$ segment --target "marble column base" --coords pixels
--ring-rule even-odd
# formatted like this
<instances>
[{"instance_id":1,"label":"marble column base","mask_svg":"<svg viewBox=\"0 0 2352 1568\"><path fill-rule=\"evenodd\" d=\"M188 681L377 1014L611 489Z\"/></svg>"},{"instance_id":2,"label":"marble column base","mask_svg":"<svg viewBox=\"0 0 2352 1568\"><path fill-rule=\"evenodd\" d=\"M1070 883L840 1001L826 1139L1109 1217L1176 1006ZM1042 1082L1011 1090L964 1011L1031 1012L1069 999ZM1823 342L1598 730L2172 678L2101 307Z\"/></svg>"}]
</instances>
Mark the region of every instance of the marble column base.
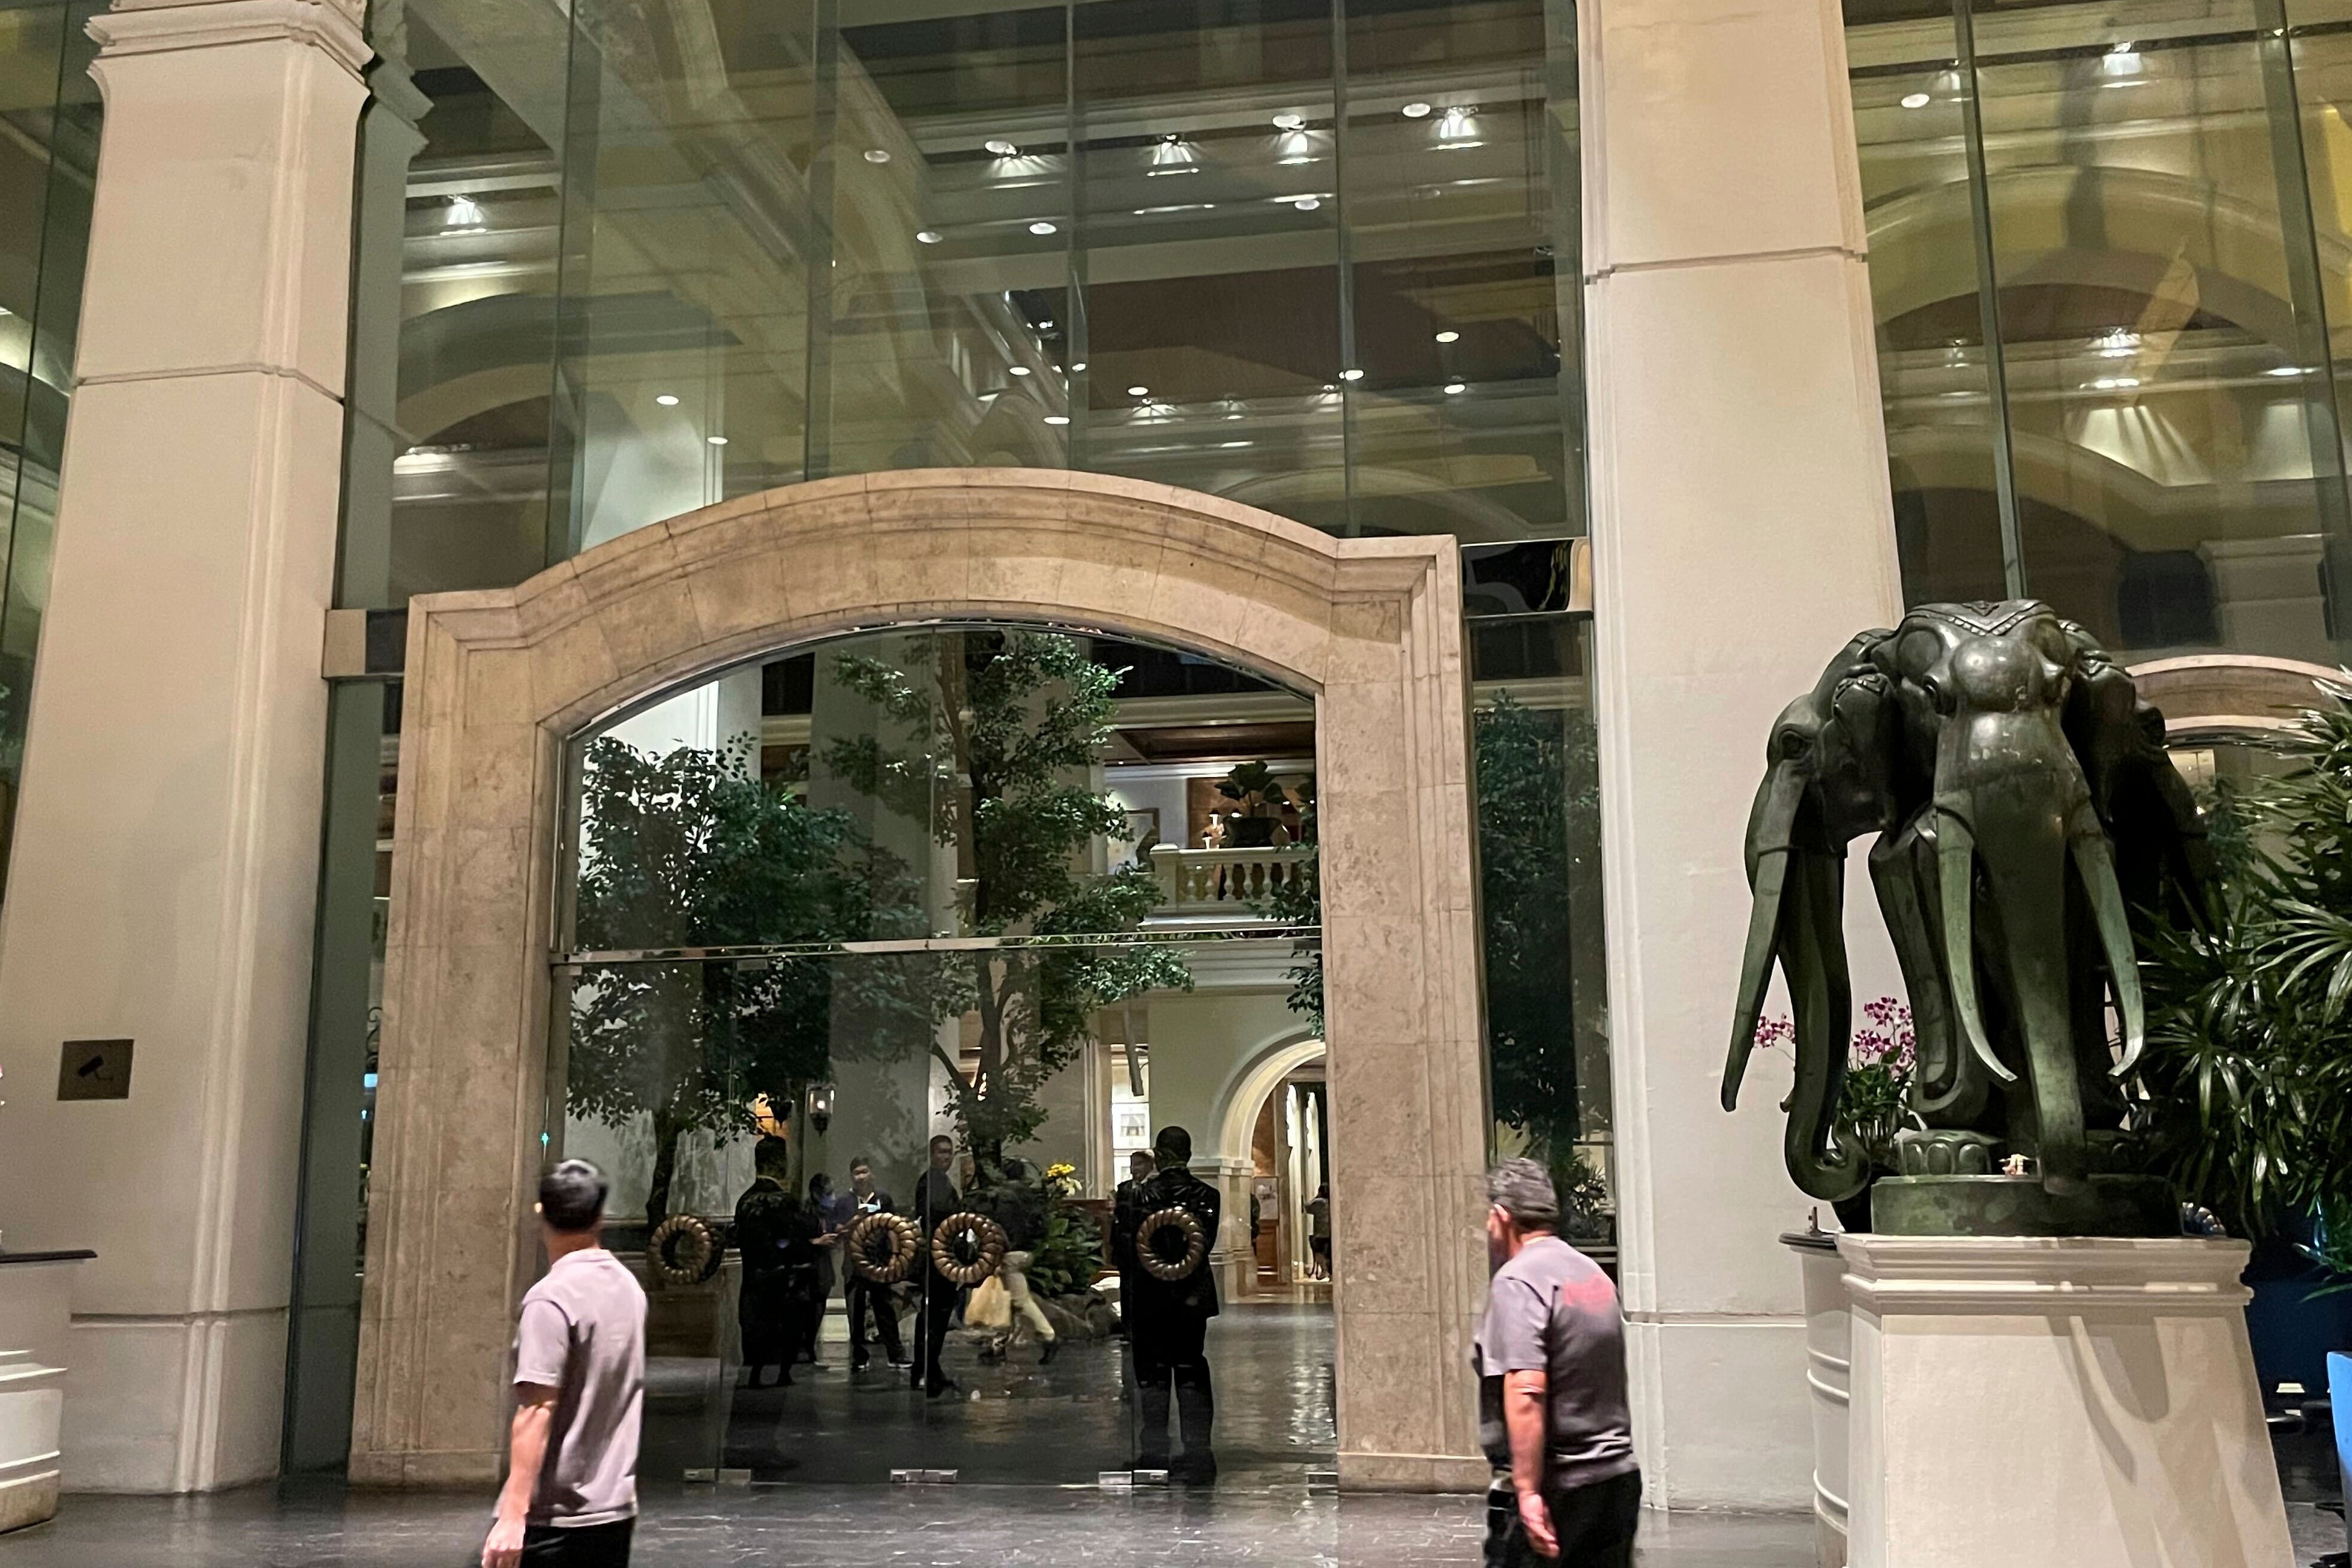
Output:
<instances>
[{"instance_id":1,"label":"marble column base","mask_svg":"<svg viewBox=\"0 0 2352 1568\"><path fill-rule=\"evenodd\" d=\"M1838 1238L1852 1321L1848 1552L1853 1568L2138 1568L2158 1563L2289 1568L2294 1557L2244 1322L2246 1243L2199 1239L1938 1238L1850 1235Z\"/></svg>"}]
</instances>

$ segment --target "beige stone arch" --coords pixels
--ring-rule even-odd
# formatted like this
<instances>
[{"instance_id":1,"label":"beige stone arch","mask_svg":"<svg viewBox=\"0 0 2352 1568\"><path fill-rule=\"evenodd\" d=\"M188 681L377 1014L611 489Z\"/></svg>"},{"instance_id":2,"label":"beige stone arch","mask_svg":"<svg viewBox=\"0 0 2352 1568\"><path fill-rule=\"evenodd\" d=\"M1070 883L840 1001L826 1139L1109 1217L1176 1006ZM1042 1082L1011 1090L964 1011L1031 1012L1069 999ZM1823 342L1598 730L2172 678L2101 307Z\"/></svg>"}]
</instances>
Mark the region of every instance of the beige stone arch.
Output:
<instances>
[{"instance_id":1,"label":"beige stone arch","mask_svg":"<svg viewBox=\"0 0 2352 1568\"><path fill-rule=\"evenodd\" d=\"M531 1266L530 1201L544 1118L552 904L566 740L608 714L762 653L855 629L966 615L1042 621L1167 642L1239 662L1316 699L1334 1180L1347 1194L1339 1241L1350 1266L1338 1294L1339 1464L1343 1485L1419 1489L1483 1480L1465 1360L1486 1274L1479 1199L1486 1124L1473 899L1467 698L1456 548L1451 538L1340 540L1232 502L1136 481L1057 471L940 468L825 481L740 498L637 529L509 590L423 596L412 605L352 1472L378 1485L485 1482L498 1474L505 1432L509 1312Z\"/></svg>"}]
</instances>

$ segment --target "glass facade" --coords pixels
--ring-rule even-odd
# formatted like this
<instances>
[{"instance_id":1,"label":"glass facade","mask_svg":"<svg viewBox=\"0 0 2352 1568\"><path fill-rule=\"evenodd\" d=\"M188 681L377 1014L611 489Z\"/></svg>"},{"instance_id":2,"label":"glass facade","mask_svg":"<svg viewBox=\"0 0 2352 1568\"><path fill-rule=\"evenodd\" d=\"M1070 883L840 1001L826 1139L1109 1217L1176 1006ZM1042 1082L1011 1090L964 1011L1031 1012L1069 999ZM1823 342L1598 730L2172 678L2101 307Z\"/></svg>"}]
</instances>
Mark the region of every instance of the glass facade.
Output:
<instances>
[{"instance_id":1,"label":"glass facade","mask_svg":"<svg viewBox=\"0 0 2352 1568\"><path fill-rule=\"evenodd\" d=\"M1570 0L1111 0L1028 7L968 0L850 6L825 0L765 6L582 0L564 15L499 0L375 0L373 99L363 119L341 604L396 612L417 592L510 585L579 550L705 504L811 478L927 465L1066 466L1160 481L1244 501L1340 535L1451 532L1478 549L1468 570L1479 703L1508 708L1521 810L1496 837L1552 923L1501 956L1490 922L1488 973L1528 1001L1496 1052L1531 1055L1497 1142L1608 1166L1598 857L1581 621L1568 611L1568 541L1584 533L1574 8ZM351 1240L363 1222L365 1154L398 752L397 678L337 688L287 1437L289 1469L333 1469L343 1458L361 1291ZM1301 1067L1267 1133L1271 1160L1320 1162L1320 1066ZM1303 1209L1266 1252L1307 1256ZM398 621L386 618L375 669L396 675ZM1140 1059L1120 1112L1146 1115ZM1138 1040L1125 1015L1103 1022L1112 1040Z\"/></svg>"},{"instance_id":2,"label":"glass facade","mask_svg":"<svg viewBox=\"0 0 2352 1568\"><path fill-rule=\"evenodd\" d=\"M98 4L0 5L0 879L5 879L40 624L47 603L50 555L75 350L100 118L100 99L87 68L95 48L84 28Z\"/></svg>"},{"instance_id":3,"label":"glass facade","mask_svg":"<svg viewBox=\"0 0 2352 1568\"><path fill-rule=\"evenodd\" d=\"M2352 88L2342 7L2268 0L2026 5L1850 0L1845 15L1905 591L1914 601L2031 595L2048 601L2132 660L2217 649L2337 664L2347 635L2346 467L2341 394L2352 308L2352 212L2342 99Z\"/></svg>"}]
</instances>

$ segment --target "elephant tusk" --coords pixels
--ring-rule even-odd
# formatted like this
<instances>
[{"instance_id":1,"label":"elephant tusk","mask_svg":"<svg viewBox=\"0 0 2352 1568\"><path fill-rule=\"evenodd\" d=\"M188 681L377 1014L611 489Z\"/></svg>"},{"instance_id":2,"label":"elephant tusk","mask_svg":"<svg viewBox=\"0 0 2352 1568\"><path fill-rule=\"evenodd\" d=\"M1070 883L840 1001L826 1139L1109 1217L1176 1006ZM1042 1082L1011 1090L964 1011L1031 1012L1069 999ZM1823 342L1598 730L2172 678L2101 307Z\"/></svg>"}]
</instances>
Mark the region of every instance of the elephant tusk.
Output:
<instances>
[{"instance_id":1,"label":"elephant tusk","mask_svg":"<svg viewBox=\"0 0 2352 1568\"><path fill-rule=\"evenodd\" d=\"M1807 780L1793 766L1784 763L1773 768L1759 793L1749 841L1756 852L1750 921L1745 948L1738 1004L1736 1009L1721 1092L1723 1109L1734 1111L1769 986L1777 952L1790 854L1790 835Z\"/></svg>"},{"instance_id":2,"label":"elephant tusk","mask_svg":"<svg viewBox=\"0 0 2352 1568\"><path fill-rule=\"evenodd\" d=\"M1972 830L1956 812L1938 810L1938 868L1947 963L1953 997L1962 1032L1970 1050L1998 1082L2007 1085L2017 1082L2017 1075L2003 1064L1990 1046L1982 1019L1977 990L1973 950L1973 910L1975 841Z\"/></svg>"},{"instance_id":3,"label":"elephant tusk","mask_svg":"<svg viewBox=\"0 0 2352 1568\"><path fill-rule=\"evenodd\" d=\"M2142 1057L2146 1037L2145 1008L2126 910L2108 843L2094 817L2086 829L2079 825L2072 839L2074 858L2089 899L2112 978L2124 1037L2122 1055L2110 1074L2119 1079L2127 1075Z\"/></svg>"}]
</instances>

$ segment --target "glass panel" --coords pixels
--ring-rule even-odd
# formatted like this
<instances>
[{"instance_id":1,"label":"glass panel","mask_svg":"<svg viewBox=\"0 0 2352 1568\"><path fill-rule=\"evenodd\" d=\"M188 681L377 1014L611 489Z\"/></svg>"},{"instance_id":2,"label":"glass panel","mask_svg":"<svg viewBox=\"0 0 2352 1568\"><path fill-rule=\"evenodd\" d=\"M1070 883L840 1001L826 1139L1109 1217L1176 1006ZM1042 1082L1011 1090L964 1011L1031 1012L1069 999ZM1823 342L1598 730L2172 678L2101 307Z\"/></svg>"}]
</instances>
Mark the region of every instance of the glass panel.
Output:
<instances>
[{"instance_id":1,"label":"glass panel","mask_svg":"<svg viewBox=\"0 0 2352 1568\"><path fill-rule=\"evenodd\" d=\"M558 967L548 1154L590 1157L614 1176L613 1245L640 1269L652 1296L646 1474L857 1482L907 1469L953 1469L963 1481L1083 1483L1140 1460L1199 1478L1212 1440L1227 1473L1297 1476L1332 1462L1332 1335L1314 1203L1328 1173L1318 1024L1295 999L1314 904L1281 895L1312 868L1312 705L1242 672L1187 655L1031 627L957 627L854 636L720 675L624 716L573 747L575 841L565 915L573 958ZM1195 1283L1213 1281L1228 1310L1211 1322L1139 1260L1118 1269L1108 1249L1129 1161L1175 1124L1191 1132L1194 1179L1161 1173L1124 1218L1188 1207L1200 1233ZM850 1228L885 1201L922 1232L906 1279L857 1283ZM1199 1354L1222 1385L1213 1440L1192 1396ZM856 1241L887 1260L897 1227L875 1220ZM1181 1267L1186 1237L1178 1224L1160 1243ZM758 949L739 956L679 955L678 947ZM945 1269L929 1245L944 1226Z\"/></svg>"},{"instance_id":2,"label":"glass panel","mask_svg":"<svg viewBox=\"0 0 2352 1568\"><path fill-rule=\"evenodd\" d=\"M1995 444L2000 415L1992 399L1975 257L1966 131L1966 94L1949 6L1906 6L1901 16L1849 25L1847 37L1895 522L1906 596L1912 602L2006 598Z\"/></svg>"},{"instance_id":3,"label":"glass panel","mask_svg":"<svg viewBox=\"0 0 2352 1568\"><path fill-rule=\"evenodd\" d=\"M1347 527L1344 382L1331 16L1328 0L1275 0L1242 8L1210 0L1097 0L1074 10L1075 139L1078 141L1084 372L1075 386L1086 423L1073 450L1080 465L1233 497L1329 529Z\"/></svg>"},{"instance_id":4,"label":"glass panel","mask_svg":"<svg viewBox=\"0 0 2352 1568\"><path fill-rule=\"evenodd\" d=\"M1563 380L1563 341L1571 340L1577 289L1571 241L1565 289L1556 277L1555 240L1576 230L1573 120L1553 114L1544 0L1381 0L1346 8L1348 133L1344 208L1350 261L1352 361L1362 375L1350 388L1353 517L1360 532L1453 532L1470 541L1581 532L1582 482L1570 373ZM1575 45L1567 8L1552 7L1563 33L1549 47L1572 72Z\"/></svg>"},{"instance_id":5,"label":"glass panel","mask_svg":"<svg viewBox=\"0 0 2352 1568\"><path fill-rule=\"evenodd\" d=\"M1614 1268L1616 1238L1601 899L1598 750L1589 673L1590 621L1556 615L1473 622L1475 783L1490 1082L1497 1152L1542 1158L1555 1172L1570 1239Z\"/></svg>"}]
</instances>

